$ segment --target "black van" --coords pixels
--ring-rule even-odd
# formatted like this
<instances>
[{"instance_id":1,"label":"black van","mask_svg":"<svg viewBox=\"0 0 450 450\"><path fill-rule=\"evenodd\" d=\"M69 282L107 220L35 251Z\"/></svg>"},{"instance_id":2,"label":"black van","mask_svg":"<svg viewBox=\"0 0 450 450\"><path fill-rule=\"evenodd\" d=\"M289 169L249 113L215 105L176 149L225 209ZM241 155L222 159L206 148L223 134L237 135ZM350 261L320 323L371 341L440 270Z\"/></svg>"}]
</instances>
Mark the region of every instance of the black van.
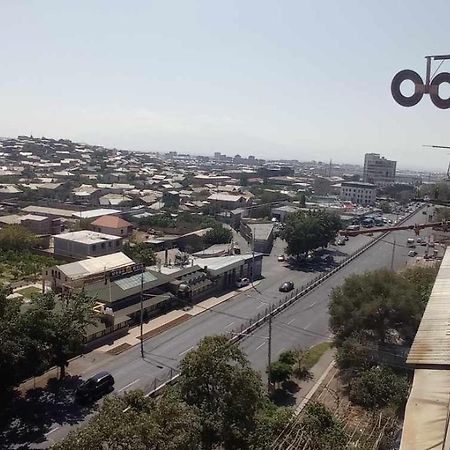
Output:
<instances>
[{"instance_id":1,"label":"black van","mask_svg":"<svg viewBox=\"0 0 450 450\"><path fill-rule=\"evenodd\" d=\"M115 382L113 377L110 373L106 372L100 372L82 383L76 390L76 398L80 401L91 401L96 399L112 391Z\"/></svg>"}]
</instances>

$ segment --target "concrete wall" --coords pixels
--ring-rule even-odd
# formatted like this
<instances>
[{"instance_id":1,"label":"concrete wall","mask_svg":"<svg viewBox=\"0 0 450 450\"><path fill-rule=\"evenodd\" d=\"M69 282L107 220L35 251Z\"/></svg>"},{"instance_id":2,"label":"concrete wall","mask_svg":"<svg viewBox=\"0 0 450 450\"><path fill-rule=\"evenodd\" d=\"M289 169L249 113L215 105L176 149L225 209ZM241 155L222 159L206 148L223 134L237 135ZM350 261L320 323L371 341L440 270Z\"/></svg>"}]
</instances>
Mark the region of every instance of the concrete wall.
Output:
<instances>
[{"instance_id":1,"label":"concrete wall","mask_svg":"<svg viewBox=\"0 0 450 450\"><path fill-rule=\"evenodd\" d=\"M54 251L55 255L69 256L70 257L84 259L90 256L100 256L117 252L121 250L122 246L122 240L112 241L105 241L101 243L90 244L64 239L54 236Z\"/></svg>"},{"instance_id":2,"label":"concrete wall","mask_svg":"<svg viewBox=\"0 0 450 450\"><path fill-rule=\"evenodd\" d=\"M132 227L123 227L118 229L118 228L107 227L101 226L103 227L93 226L91 224L93 231L100 232L102 233L111 235L124 237L129 235L132 231Z\"/></svg>"}]
</instances>

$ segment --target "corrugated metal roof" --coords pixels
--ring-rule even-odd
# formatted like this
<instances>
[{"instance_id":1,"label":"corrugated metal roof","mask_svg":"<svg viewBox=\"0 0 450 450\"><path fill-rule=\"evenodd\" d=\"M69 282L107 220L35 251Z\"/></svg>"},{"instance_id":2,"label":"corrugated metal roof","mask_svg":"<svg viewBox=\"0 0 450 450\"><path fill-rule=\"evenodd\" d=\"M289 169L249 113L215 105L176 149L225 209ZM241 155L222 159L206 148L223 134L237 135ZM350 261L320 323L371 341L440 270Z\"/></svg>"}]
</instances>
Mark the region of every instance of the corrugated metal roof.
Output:
<instances>
[{"instance_id":1,"label":"corrugated metal roof","mask_svg":"<svg viewBox=\"0 0 450 450\"><path fill-rule=\"evenodd\" d=\"M446 370L422 369L416 369L414 376L413 386L407 403L400 450L422 450L427 449L440 450L444 449L447 425L450 394L450 371Z\"/></svg>"},{"instance_id":2,"label":"corrugated metal roof","mask_svg":"<svg viewBox=\"0 0 450 450\"><path fill-rule=\"evenodd\" d=\"M117 269L123 267L134 264L134 261L121 252L116 253L102 256L57 266L59 270L71 279L77 279L111 270Z\"/></svg>"},{"instance_id":3,"label":"corrugated metal roof","mask_svg":"<svg viewBox=\"0 0 450 450\"><path fill-rule=\"evenodd\" d=\"M435 365L444 366L450 366L450 252L446 252L444 256L437 276L434 284L433 289L411 349L408 356L407 363L420 366L431 366Z\"/></svg>"}]
</instances>

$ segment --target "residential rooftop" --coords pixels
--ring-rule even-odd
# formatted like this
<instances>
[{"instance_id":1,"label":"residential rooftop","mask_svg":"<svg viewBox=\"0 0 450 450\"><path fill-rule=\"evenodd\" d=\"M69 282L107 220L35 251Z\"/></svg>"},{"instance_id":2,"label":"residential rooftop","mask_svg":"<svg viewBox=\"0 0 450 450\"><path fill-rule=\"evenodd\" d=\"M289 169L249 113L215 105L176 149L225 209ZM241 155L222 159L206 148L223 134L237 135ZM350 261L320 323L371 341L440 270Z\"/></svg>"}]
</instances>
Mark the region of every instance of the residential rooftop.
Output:
<instances>
[{"instance_id":1,"label":"residential rooftop","mask_svg":"<svg viewBox=\"0 0 450 450\"><path fill-rule=\"evenodd\" d=\"M116 236L110 235L103 233L96 232L88 230L81 230L78 231L60 234L54 236L55 239L69 240L70 241L86 244L93 244L100 243L105 241L118 240L123 238Z\"/></svg>"}]
</instances>

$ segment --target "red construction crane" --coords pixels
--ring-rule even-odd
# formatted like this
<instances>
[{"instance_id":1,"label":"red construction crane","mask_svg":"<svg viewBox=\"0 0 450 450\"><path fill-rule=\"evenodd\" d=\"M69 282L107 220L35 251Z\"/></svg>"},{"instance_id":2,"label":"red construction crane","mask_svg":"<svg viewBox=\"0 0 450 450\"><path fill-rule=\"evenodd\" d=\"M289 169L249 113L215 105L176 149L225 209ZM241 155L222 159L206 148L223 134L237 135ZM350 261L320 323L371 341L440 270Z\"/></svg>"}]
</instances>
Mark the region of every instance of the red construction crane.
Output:
<instances>
[{"instance_id":1,"label":"red construction crane","mask_svg":"<svg viewBox=\"0 0 450 450\"><path fill-rule=\"evenodd\" d=\"M421 230L427 228L439 229L445 231L450 230L450 221L443 221L441 222L437 222L422 224L402 225L387 227L374 228L370 228L358 230L342 230L338 233L343 236L358 236L356 235L375 233L379 232L384 233L394 231L409 230L413 230L417 236Z\"/></svg>"}]
</instances>

